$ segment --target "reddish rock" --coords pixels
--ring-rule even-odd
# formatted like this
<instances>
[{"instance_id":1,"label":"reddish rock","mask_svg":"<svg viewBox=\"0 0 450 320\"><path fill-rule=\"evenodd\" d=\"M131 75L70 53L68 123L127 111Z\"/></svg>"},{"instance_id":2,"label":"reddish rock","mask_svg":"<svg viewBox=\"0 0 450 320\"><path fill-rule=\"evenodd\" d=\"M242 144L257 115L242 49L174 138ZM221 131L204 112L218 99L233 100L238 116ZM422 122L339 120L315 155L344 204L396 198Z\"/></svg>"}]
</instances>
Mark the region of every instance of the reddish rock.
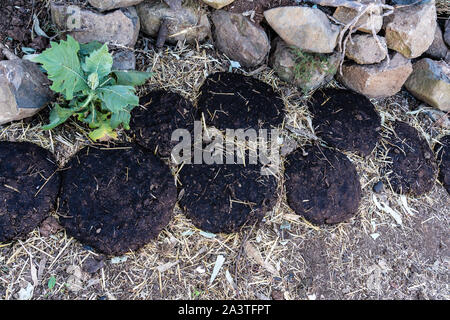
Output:
<instances>
[{"instance_id":1,"label":"reddish rock","mask_svg":"<svg viewBox=\"0 0 450 320\"><path fill-rule=\"evenodd\" d=\"M373 35L356 35L347 43L346 52L346 56L359 64L371 64L378 63L385 59L387 54L387 49L386 42L384 37L377 36L379 44Z\"/></svg>"},{"instance_id":2,"label":"reddish rock","mask_svg":"<svg viewBox=\"0 0 450 320\"><path fill-rule=\"evenodd\" d=\"M386 58L382 63L370 65L360 65L352 63L347 63L343 65L342 71L343 75L339 75L339 80L349 88L360 93L372 98L378 98L391 96L400 91L403 85L413 70L411 62L400 54L396 52L390 59L389 63Z\"/></svg>"}]
</instances>

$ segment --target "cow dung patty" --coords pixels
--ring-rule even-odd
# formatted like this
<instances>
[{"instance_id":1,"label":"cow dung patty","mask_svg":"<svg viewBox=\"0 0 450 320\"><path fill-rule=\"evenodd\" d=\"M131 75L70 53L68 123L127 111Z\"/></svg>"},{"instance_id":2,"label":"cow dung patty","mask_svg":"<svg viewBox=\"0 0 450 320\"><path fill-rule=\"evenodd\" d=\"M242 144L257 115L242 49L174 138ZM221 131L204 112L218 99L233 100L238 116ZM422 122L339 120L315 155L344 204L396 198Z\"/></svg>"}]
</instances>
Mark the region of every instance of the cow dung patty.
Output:
<instances>
[{"instance_id":1,"label":"cow dung patty","mask_svg":"<svg viewBox=\"0 0 450 320\"><path fill-rule=\"evenodd\" d=\"M368 98L360 94L347 90L335 89L330 88L316 91L312 97L309 109L313 115L313 125L318 135L331 146L342 150L356 152L362 156L367 156L373 151L380 136L379 132L381 127L380 118L373 105Z\"/></svg>"},{"instance_id":2,"label":"cow dung patty","mask_svg":"<svg viewBox=\"0 0 450 320\"><path fill-rule=\"evenodd\" d=\"M237 231L245 224L251 224L259 221L263 218L266 211L271 210L276 200L277 181L274 176L261 175L261 165L219 165L194 164L183 166L178 177L185 192L179 203L187 215L198 228L213 233L229 233Z\"/></svg>"},{"instance_id":3,"label":"cow dung patty","mask_svg":"<svg viewBox=\"0 0 450 320\"><path fill-rule=\"evenodd\" d=\"M122 147L118 148L102 149L86 148L77 153L69 162L63 176L60 206L61 222L69 234L85 244L103 253L113 255L119 255L132 250L136 250L157 237L160 232L170 221L177 196L174 180L169 168L159 159L149 152L145 152L137 146Z\"/></svg>"},{"instance_id":4,"label":"cow dung patty","mask_svg":"<svg viewBox=\"0 0 450 320\"><path fill-rule=\"evenodd\" d=\"M171 142L172 133L177 129L183 129L192 130L194 122L193 105L179 94L161 90L151 92L145 96L140 98L140 107L133 109L130 124L131 132L135 137L137 143L153 152L157 150L158 154L164 157L169 157L173 148L178 142Z\"/></svg>"},{"instance_id":5,"label":"cow dung patty","mask_svg":"<svg viewBox=\"0 0 450 320\"><path fill-rule=\"evenodd\" d=\"M438 177L441 182L449 194L450 192L450 134L440 139L441 144L435 144L435 150L437 153L437 161L439 165L439 175Z\"/></svg>"},{"instance_id":6,"label":"cow dung patty","mask_svg":"<svg viewBox=\"0 0 450 320\"><path fill-rule=\"evenodd\" d=\"M208 125L213 126L220 130L233 129L263 128L268 129L272 127L277 127L283 122L284 114L284 104L279 94L275 92L271 86L261 81L254 78L232 73L222 72L218 72L209 76L201 88L198 103L199 112L204 114L205 120Z\"/></svg>"},{"instance_id":7,"label":"cow dung patty","mask_svg":"<svg viewBox=\"0 0 450 320\"><path fill-rule=\"evenodd\" d=\"M406 194L410 194L415 196L419 196L430 191L434 185L435 179L437 172L437 167L433 153L425 139L421 136L417 130L405 123L397 120L393 125L395 134L391 133L386 140L389 149L387 155L393 161L385 166L384 172L389 174L388 179L395 193Z\"/></svg>"},{"instance_id":8,"label":"cow dung patty","mask_svg":"<svg viewBox=\"0 0 450 320\"><path fill-rule=\"evenodd\" d=\"M345 155L337 151L317 146L308 146L304 150L298 149L289 155L286 160L285 167L285 172L287 199L289 205L296 213L304 217L309 221L316 224L332 224L341 222L347 220L357 213L361 196L361 188L358 175L355 167Z\"/></svg>"},{"instance_id":9,"label":"cow dung patty","mask_svg":"<svg viewBox=\"0 0 450 320\"><path fill-rule=\"evenodd\" d=\"M53 208L54 208L60 187L61 179L56 162L52 154L48 151L34 144L26 142L9 142L1 141L0 147L0 242L10 241L23 237L37 227L45 218Z\"/></svg>"}]
</instances>

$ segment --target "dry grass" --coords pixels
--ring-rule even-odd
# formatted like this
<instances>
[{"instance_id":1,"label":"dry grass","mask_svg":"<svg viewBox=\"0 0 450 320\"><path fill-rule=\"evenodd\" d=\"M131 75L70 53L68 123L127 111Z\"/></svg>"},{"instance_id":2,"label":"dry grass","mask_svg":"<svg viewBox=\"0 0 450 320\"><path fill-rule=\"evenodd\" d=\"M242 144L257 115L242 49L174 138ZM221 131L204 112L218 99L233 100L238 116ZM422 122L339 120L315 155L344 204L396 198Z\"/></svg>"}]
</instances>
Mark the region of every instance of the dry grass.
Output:
<instances>
[{"instance_id":1,"label":"dry grass","mask_svg":"<svg viewBox=\"0 0 450 320\"><path fill-rule=\"evenodd\" d=\"M363 197L358 215L349 221L335 226L316 227L294 214L287 204L282 177L280 181L278 202L260 225L247 227L237 234L211 236L196 229L177 207L174 219L156 240L137 252L128 253L124 262L112 263L111 257L105 258L105 266L93 275L81 271L85 263L94 257L101 258L61 231L44 238L38 228L25 239L11 243L0 244L0 299L15 299L28 288L33 290L32 299L240 299L267 299L271 297L282 297L286 299L449 299L448 280L449 196L438 182L431 193L420 198L404 197L387 190L374 196L372 185L381 178L380 169L384 160L381 144L366 160L353 154L347 154L357 167L363 191ZM139 69L154 71L155 75L141 93L157 88L169 89L195 101L199 87L207 75L217 71L228 70L229 62L224 56L218 56L208 44L191 47L181 44L174 48L166 48L158 53L149 48L147 39L141 38L136 51ZM50 132L40 130L48 115L44 112L29 121L23 121L0 127L0 140L31 141L52 151L62 167L69 157L89 143L85 128L72 121ZM383 127L388 130L392 121L399 119L407 122L419 130L431 145L437 143L440 137L450 133L449 127L434 126L428 109L403 92L391 98L373 101L383 120ZM282 96L286 106L285 136L301 145L315 137L306 103L307 99L296 89L280 81L269 68L262 68L249 73L272 85ZM215 262L220 254L226 259L216 279L209 285ZM374 201L388 206L402 218L402 224L397 223L393 216ZM50 290L47 285L53 276L57 284ZM120 132L120 139L128 139L125 132Z\"/></svg>"},{"instance_id":2,"label":"dry grass","mask_svg":"<svg viewBox=\"0 0 450 320\"><path fill-rule=\"evenodd\" d=\"M446 0L438 0L436 1L436 5L437 11L439 16L448 18L450 15L450 1Z\"/></svg>"}]
</instances>

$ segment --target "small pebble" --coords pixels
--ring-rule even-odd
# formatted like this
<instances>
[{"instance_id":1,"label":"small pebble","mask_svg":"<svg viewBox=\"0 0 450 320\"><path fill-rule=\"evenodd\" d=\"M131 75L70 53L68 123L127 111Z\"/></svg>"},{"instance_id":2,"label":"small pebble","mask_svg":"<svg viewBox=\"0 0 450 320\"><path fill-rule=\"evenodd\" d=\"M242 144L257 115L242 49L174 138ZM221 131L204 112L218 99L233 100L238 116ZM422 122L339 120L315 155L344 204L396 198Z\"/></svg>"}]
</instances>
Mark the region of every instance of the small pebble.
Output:
<instances>
[{"instance_id":1,"label":"small pebble","mask_svg":"<svg viewBox=\"0 0 450 320\"><path fill-rule=\"evenodd\" d=\"M373 187L373 191L376 193L380 193L383 189L383 185L384 186L382 181L377 182Z\"/></svg>"}]
</instances>

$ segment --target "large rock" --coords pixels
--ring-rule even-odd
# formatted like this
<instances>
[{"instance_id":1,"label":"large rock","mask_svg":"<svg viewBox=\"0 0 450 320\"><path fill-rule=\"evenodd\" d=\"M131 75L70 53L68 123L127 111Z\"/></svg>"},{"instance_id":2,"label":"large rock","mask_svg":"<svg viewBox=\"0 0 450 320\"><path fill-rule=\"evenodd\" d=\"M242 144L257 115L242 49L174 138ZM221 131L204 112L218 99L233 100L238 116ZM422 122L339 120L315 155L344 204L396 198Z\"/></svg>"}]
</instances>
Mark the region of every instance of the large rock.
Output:
<instances>
[{"instance_id":1,"label":"large rock","mask_svg":"<svg viewBox=\"0 0 450 320\"><path fill-rule=\"evenodd\" d=\"M446 111L450 111L450 66L442 61L434 61L428 58L424 58L415 63L413 67L413 72L405 83L405 87L417 98L436 108Z\"/></svg>"},{"instance_id":2,"label":"large rock","mask_svg":"<svg viewBox=\"0 0 450 320\"><path fill-rule=\"evenodd\" d=\"M140 3L144 1L145 0L88 0L91 5L102 11L110 10L114 9L127 7L135 5Z\"/></svg>"},{"instance_id":3,"label":"large rock","mask_svg":"<svg viewBox=\"0 0 450 320\"><path fill-rule=\"evenodd\" d=\"M218 49L227 55L230 59L238 61L242 65L248 67L255 66L262 63L270 51L270 44L267 36L264 30L252 24L248 18L240 14L231 13L223 10L218 10L212 14L212 20L215 27L215 44Z\"/></svg>"},{"instance_id":4,"label":"large rock","mask_svg":"<svg viewBox=\"0 0 450 320\"><path fill-rule=\"evenodd\" d=\"M444 39L444 40L449 47L450 45L450 17L446 22L445 26Z\"/></svg>"},{"instance_id":5,"label":"large rock","mask_svg":"<svg viewBox=\"0 0 450 320\"><path fill-rule=\"evenodd\" d=\"M271 58L271 65L277 74L282 80L295 85L305 91L313 90L330 81L334 76L339 66L340 58L340 54L336 53L329 55L325 54L303 53L297 49L290 48L282 39L277 39L275 42L276 49ZM298 66L304 66L301 68Z\"/></svg>"},{"instance_id":6,"label":"large rock","mask_svg":"<svg viewBox=\"0 0 450 320\"><path fill-rule=\"evenodd\" d=\"M203 2L204 2L210 6L216 9L220 9L234 2L236 0L203 0Z\"/></svg>"},{"instance_id":7,"label":"large rock","mask_svg":"<svg viewBox=\"0 0 450 320\"><path fill-rule=\"evenodd\" d=\"M372 28L377 33L381 30L383 23L382 10L379 6L371 10L368 11L357 21L356 26L358 30L364 32L368 33L372 33ZM339 7L334 11L333 17L337 20L345 24L349 23L359 15L357 11L349 8L343 7ZM361 2L365 4L375 1L371 0L362 0ZM376 1L379 3L381 1Z\"/></svg>"},{"instance_id":8,"label":"large rock","mask_svg":"<svg viewBox=\"0 0 450 320\"><path fill-rule=\"evenodd\" d=\"M204 40L211 33L211 27L208 19L206 13L197 7L184 5L179 9L175 10L168 6L166 3L159 0L148 0L136 6L139 17L140 17L143 32L153 37L157 37L163 19L168 20L168 36L167 41L171 43L175 43L186 40L189 43L193 43Z\"/></svg>"},{"instance_id":9,"label":"large rock","mask_svg":"<svg viewBox=\"0 0 450 320\"><path fill-rule=\"evenodd\" d=\"M332 24L327 17L325 13L318 9L306 7L292 7L280 7L268 10L264 12L265 18L269 24L285 42L289 45L295 46L307 52L326 53L331 53L335 48L340 29L337 25Z\"/></svg>"},{"instance_id":10,"label":"large rock","mask_svg":"<svg viewBox=\"0 0 450 320\"><path fill-rule=\"evenodd\" d=\"M384 37L377 36L378 41L371 35L356 35L347 43L346 52L346 56L359 64L371 64L378 63L382 61L386 58L387 52L387 48L386 41Z\"/></svg>"},{"instance_id":11,"label":"large rock","mask_svg":"<svg viewBox=\"0 0 450 320\"><path fill-rule=\"evenodd\" d=\"M119 50L113 54L113 64L112 69L115 70L135 70L136 66L136 58L134 52L130 50Z\"/></svg>"},{"instance_id":12,"label":"large rock","mask_svg":"<svg viewBox=\"0 0 450 320\"><path fill-rule=\"evenodd\" d=\"M401 53L408 58L416 58L423 54L431 45L434 39L435 31L437 24L436 20L437 18L434 0L432 2L420 5L414 5L396 8L393 14L386 17L384 27L387 44L389 48Z\"/></svg>"},{"instance_id":13,"label":"large rock","mask_svg":"<svg viewBox=\"0 0 450 320\"><path fill-rule=\"evenodd\" d=\"M446 45L443 39L443 35L439 25L437 25L433 42L426 52L426 54L436 59L445 59L448 50Z\"/></svg>"},{"instance_id":14,"label":"large rock","mask_svg":"<svg viewBox=\"0 0 450 320\"><path fill-rule=\"evenodd\" d=\"M401 90L401 88L413 70L411 62L400 54L396 53L390 58L390 62L386 59L382 62L378 64L368 65L360 65L352 63L347 63L343 65L342 74L338 77L341 82L351 89L372 98L379 98L391 96L395 94Z\"/></svg>"},{"instance_id":15,"label":"large rock","mask_svg":"<svg viewBox=\"0 0 450 320\"><path fill-rule=\"evenodd\" d=\"M46 76L40 70L38 66L30 61L16 59L10 60L0 61L0 124L2 124L32 116L36 113L50 101L53 95L51 90L48 88L49 82Z\"/></svg>"},{"instance_id":16,"label":"large rock","mask_svg":"<svg viewBox=\"0 0 450 320\"><path fill-rule=\"evenodd\" d=\"M93 41L115 43L133 48L137 40L140 28L139 20L134 7L120 9L104 14L95 12L72 5L62 5L52 3L51 10L52 20L60 30L68 30L69 34L81 43L87 43Z\"/></svg>"}]
</instances>

